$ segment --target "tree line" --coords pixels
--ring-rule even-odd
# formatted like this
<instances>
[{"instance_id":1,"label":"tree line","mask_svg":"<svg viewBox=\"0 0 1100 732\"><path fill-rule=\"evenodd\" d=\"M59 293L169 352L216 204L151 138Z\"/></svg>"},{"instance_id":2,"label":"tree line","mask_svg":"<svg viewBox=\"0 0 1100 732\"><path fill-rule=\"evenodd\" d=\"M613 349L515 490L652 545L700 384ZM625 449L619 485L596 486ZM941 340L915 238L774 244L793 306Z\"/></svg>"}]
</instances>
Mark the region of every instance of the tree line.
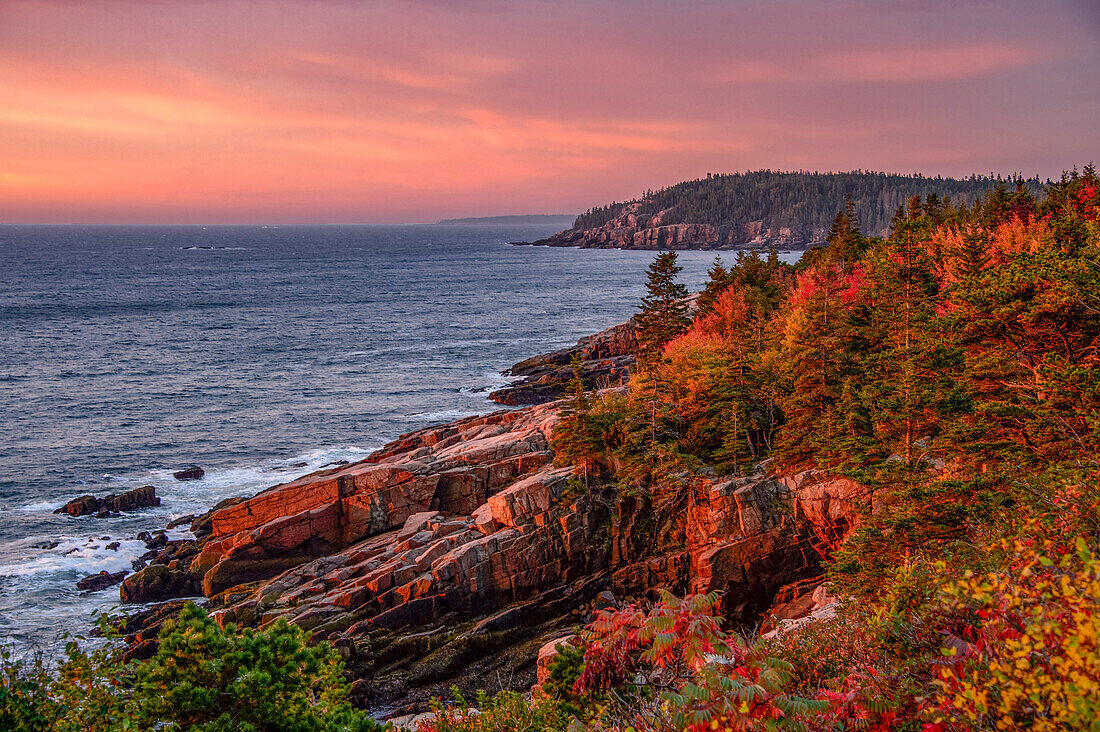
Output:
<instances>
[{"instance_id":1,"label":"tree line","mask_svg":"<svg viewBox=\"0 0 1100 732\"><path fill-rule=\"evenodd\" d=\"M970 206L995 188L1025 189L1034 196L1041 196L1043 189L1039 178L1024 179L1018 176L1007 179L991 175L975 175L962 179L859 171L839 173L760 171L712 175L646 193L638 199L591 208L576 219L573 228L577 230L597 228L619 216L628 205L634 205L636 214L642 222L659 214L661 224L698 223L730 227L743 232L751 222L762 222L762 229L790 228L793 238L807 242L828 230L832 217L847 198L852 201L854 216L861 222L863 230L875 234L886 234L897 208L918 195L949 206Z\"/></svg>"}]
</instances>

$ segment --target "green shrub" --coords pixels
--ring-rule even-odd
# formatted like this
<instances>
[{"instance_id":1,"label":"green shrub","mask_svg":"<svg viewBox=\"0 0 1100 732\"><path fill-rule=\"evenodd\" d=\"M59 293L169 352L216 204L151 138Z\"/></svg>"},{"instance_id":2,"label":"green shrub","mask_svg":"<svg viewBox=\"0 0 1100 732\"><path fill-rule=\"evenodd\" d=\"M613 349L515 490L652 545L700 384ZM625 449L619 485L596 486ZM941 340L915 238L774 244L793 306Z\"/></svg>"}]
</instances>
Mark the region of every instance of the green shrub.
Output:
<instances>
[{"instance_id":1,"label":"green shrub","mask_svg":"<svg viewBox=\"0 0 1100 732\"><path fill-rule=\"evenodd\" d=\"M438 698L432 700L432 709L435 714L434 721L421 723L417 732L546 732L566 730L571 719L558 702L550 699L536 699L528 700L521 694L509 691L502 691L491 697L484 691L479 692L475 708L471 708L455 686L452 690L453 703L445 707Z\"/></svg>"},{"instance_id":2,"label":"green shrub","mask_svg":"<svg viewBox=\"0 0 1100 732\"><path fill-rule=\"evenodd\" d=\"M365 732L384 729L365 713L350 706L341 657L327 644L310 645L308 633L281 620L261 631L246 630L238 633L232 625L223 629L196 605L186 605L177 620L164 623L157 653L146 662L124 662L117 642L89 652L73 642L67 646L67 658L52 675L39 660L30 664L1 657L0 667L0 729L24 732L104 732L118 730L143 730L205 732Z\"/></svg>"}]
</instances>

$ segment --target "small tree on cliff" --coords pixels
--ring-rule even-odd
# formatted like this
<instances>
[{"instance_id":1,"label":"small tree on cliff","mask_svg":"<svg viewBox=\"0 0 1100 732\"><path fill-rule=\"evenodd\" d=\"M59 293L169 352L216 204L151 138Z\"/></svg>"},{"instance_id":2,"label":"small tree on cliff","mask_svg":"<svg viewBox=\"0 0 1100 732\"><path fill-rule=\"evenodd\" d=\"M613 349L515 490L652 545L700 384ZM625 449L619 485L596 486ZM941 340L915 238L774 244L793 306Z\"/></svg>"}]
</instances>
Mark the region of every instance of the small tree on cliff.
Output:
<instances>
[{"instance_id":1,"label":"small tree on cliff","mask_svg":"<svg viewBox=\"0 0 1100 732\"><path fill-rule=\"evenodd\" d=\"M585 391L582 376L582 369L579 356L575 356L572 363L573 375L567 390L568 396L561 410L561 419L554 428L552 436L552 446L555 451L556 462L561 465L574 465L583 476L586 490L589 486L589 473L590 465L600 449L600 442L591 415L591 404Z\"/></svg>"},{"instance_id":2,"label":"small tree on cliff","mask_svg":"<svg viewBox=\"0 0 1100 732\"><path fill-rule=\"evenodd\" d=\"M676 252L658 252L647 270L647 296L642 299L640 312L635 316L635 325L640 354L643 358L650 359L659 353L664 344L684 332L690 324L686 299L688 295L687 288L675 280L682 269L677 263Z\"/></svg>"}]
</instances>

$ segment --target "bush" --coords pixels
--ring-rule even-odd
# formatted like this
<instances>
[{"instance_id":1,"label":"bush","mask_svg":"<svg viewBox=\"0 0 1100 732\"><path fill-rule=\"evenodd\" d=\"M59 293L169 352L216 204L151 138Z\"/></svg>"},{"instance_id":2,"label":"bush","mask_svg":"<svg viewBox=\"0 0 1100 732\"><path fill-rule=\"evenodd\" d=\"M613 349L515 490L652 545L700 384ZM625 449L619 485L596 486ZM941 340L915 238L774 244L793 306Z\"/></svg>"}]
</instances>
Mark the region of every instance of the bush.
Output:
<instances>
[{"instance_id":1,"label":"bush","mask_svg":"<svg viewBox=\"0 0 1100 732\"><path fill-rule=\"evenodd\" d=\"M566 729L572 717L565 713L557 702L549 699L534 699L529 701L521 694L509 691L502 691L491 697L483 691L479 693L475 708L471 708L456 687L451 690L454 698L452 705L444 706L438 698L432 700L432 710L435 714L435 720L420 723L417 732L546 732Z\"/></svg>"},{"instance_id":2,"label":"bush","mask_svg":"<svg viewBox=\"0 0 1100 732\"><path fill-rule=\"evenodd\" d=\"M30 665L4 658L0 691L0 728L24 731L87 732L146 729L204 732L364 732L384 729L366 714L349 706L340 656L327 644L309 645L307 633L280 620L265 630L236 632L231 624L224 630L201 609L188 603L175 622L164 623L157 653L147 662L127 663L121 659L121 646L111 645L89 652L70 642L66 659L52 676L40 661Z\"/></svg>"},{"instance_id":3,"label":"bush","mask_svg":"<svg viewBox=\"0 0 1100 732\"><path fill-rule=\"evenodd\" d=\"M1100 553L1080 536L1072 549L1059 537L1034 538L1027 536L1003 540L999 548L1010 552L1011 560L1001 571L982 574L967 572L965 577L944 587L945 606L974 620L958 629L963 639L944 652L946 657L938 672L928 711L932 728L1060 730L1100 728Z\"/></svg>"},{"instance_id":4,"label":"bush","mask_svg":"<svg viewBox=\"0 0 1100 732\"><path fill-rule=\"evenodd\" d=\"M48 694L48 688L50 679L40 656L35 656L31 662L13 659L10 652L6 649L0 652L0 729L34 731L50 729L56 717L56 709Z\"/></svg>"}]
</instances>

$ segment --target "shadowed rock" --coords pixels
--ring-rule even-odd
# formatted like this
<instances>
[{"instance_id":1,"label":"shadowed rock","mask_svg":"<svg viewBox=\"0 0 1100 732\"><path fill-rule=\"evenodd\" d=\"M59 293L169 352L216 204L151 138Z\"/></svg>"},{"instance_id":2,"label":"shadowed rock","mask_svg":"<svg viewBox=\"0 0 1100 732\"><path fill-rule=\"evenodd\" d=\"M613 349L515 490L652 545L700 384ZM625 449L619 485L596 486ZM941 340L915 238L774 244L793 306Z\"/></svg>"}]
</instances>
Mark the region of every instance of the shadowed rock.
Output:
<instances>
[{"instance_id":1,"label":"shadowed rock","mask_svg":"<svg viewBox=\"0 0 1100 732\"><path fill-rule=\"evenodd\" d=\"M64 506L55 510L57 514L65 513L74 517L88 515L98 516L125 511L130 511L142 508L160 506L160 499L155 494L155 488L151 486L145 486L119 494L110 494L101 498L90 495L85 495L71 501Z\"/></svg>"},{"instance_id":2,"label":"shadowed rock","mask_svg":"<svg viewBox=\"0 0 1100 732\"><path fill-rule=\"evenodd\" d=\"M120 595L128 603L203 593L217 622L261 628L282 617L343 649L360 704L413 713L456 683L465 694L499 675L517 689L534 683L538 649L591 617L597 606L653 596L656 590L720 593L725 614L737 623L756 622L784 586L821 573L816 561L821 543L851 525L860 508L858 490L811 472L783 479L767 476L704 479L678 514L655 526L646 497L618 495L610 488L591 498L572 481L573 468L553 466L550 436L560 413L555 403L459 420L404 435L358 463L330 467L240 500L228 501L193 522L197 540L167 542L147 568L124 580ZM128 637L146 653L152 635L137 622Z\"/></svg>"}]
</instances>

